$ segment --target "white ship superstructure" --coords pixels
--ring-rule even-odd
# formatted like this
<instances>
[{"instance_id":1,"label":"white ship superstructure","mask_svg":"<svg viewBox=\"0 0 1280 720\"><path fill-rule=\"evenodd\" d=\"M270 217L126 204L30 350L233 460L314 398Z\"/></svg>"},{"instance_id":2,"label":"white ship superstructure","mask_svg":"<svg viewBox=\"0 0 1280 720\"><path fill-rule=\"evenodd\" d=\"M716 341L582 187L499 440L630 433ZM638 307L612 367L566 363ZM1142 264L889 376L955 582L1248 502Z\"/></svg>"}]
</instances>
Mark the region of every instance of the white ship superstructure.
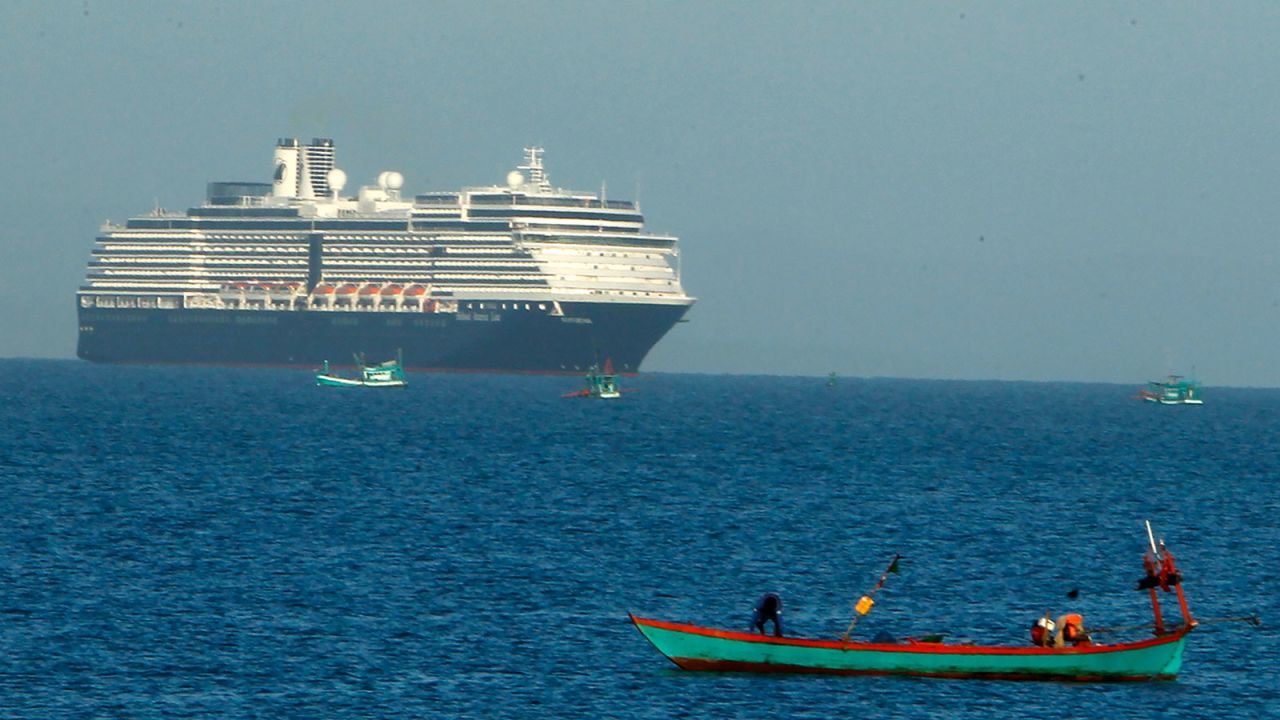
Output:
<instances>
[{"instance_id":1,"label":"white ship superstructure","mask_svg":"<svg viewBox=\"0 0 1280 720\"><path fill-rule=\"evenodd\" d=\"M401 198L402 176L397 172L382 172L376 185L361 188L355 196L342 196L346 174L334 166L333 141L319 138L307 146L289 138L278 143L273 183L210 183L207 203L184 214L155 213L103 228L79 303L84 307L171 307L345 310L371 305L383 310L422 311L426 300L437 300L434 310L457 309L440 301L484 301L543 304L569 300L690 304L680 284L677 237L646 232L636 204L552 187L543 168L541 148L525 148L525 163L509 174L505 185L421 194L411 200Z\"/></svg>"},{"instance_id":2,"label":"white ship superstructure","mask_svg":"<svg viewBox=\"0 0 1280 720\"><path fill-rule=\"evenodd\" d=\"M119 322L119 316L96 311L137 309L235 311L238 324L253 324L239 312L342 313L398 313L449 317L450 321L501 321L504 315L539 314L565 322L598 323L588 306L669 307L678 318L693 302L681 286L677 237L647 231L636 203L553 187L544 168L542 148L526 147L524 161L507 175L505 184L402 196L403 176L394 170L381 173L375 183L345 196L346 174L337 167L333 140L317 138L307 145L289 137L276 144L271 182L209 182L206 203L180 214L158 211L103 228L96 242L86 281L77 294L81 315L82 356L98 359L83 347L101 323ZM216 313L174 316L170 323L222 323ZM582 314L566 311L566 303L583 308Z\"/></svg>"}]
</instances>

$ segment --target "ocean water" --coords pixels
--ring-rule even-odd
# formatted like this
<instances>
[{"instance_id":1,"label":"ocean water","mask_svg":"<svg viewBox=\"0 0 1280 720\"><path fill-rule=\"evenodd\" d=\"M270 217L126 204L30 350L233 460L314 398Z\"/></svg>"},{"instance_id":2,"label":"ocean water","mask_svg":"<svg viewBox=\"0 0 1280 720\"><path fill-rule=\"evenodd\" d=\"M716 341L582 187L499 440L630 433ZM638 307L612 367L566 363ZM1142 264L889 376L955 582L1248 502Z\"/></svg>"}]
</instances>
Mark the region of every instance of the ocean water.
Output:
<instances>
[{"instance_id":1,"label":"ocean water","mask_svg":"<svg viewBox=\"0 0 1280 720\"><path fill-rule=\"evenodd\" d=\"M1203 407L1160 407L1135 401L1130 386L841 379L649 374L623 381L632 391L615 403L559 398L580 384L575 378L414 374L404 392L317 389L306 371L96 366L78 362L0 360L0 717L220 718L735 718L1280 717L1277 563L1280 545L1280 391L1206 388ZM1146 540L1143 519L1150 519L1178 557L1192 609L1200 617L1259 614L1265 625L1208 624L1191 635L1180 679L1162 683L1096 684L685 673L668 664L628 623L627 613L745 630L755 598L769 589L783 595L788 634L834 638L895 552L906 557L857 631L1018 644L1044 609L1081 611L1094 626L1134 625L1151 619L1146 595L1133 590Z\"/></svg>"}]
</instances>

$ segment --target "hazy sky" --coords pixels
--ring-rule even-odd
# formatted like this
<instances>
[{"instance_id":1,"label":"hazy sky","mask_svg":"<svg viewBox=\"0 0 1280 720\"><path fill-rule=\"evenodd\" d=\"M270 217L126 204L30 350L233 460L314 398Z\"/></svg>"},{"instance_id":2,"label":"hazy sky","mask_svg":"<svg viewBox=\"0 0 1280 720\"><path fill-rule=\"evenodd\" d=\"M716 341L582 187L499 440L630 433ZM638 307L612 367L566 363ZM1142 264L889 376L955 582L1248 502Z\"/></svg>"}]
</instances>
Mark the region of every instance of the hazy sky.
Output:
<instances>
[{"instance_id":1,"label":"hazy sky","mask_svg":"<svg viewBox=\"0 0 1280 720\"><path fill-rule=\"evenodd\" d=\"M685 287L699 303L651 354L645 369L663 371L1133 382L1195 369L1205 385L1280 386L1280 221L1280 4L1239 2L660 3L556 2L8 2L0 3L0 356L72 357L76 338L74 300L99 224L161 207L182 209L202 201L207 180L268 180L277 136L332 136L353 188L388 168L403 172L408 192L499 182L531 142L546 146L549 175L556 185L639 197L650 228L681 236Z\"/></svg>"}]
</instances>

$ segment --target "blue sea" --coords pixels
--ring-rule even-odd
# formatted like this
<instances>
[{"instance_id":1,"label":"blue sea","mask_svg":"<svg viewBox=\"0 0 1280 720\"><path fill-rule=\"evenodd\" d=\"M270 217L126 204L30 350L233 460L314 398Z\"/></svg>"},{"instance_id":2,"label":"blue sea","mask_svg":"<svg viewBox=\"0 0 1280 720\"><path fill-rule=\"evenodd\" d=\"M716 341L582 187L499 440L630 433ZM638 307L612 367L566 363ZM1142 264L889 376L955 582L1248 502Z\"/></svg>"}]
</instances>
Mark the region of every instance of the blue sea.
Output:
<instances>
[{"instance_id":1,"label":"blue sea","mask_svg":"<svg viewBox=\"0 0 1280 720\"><path fill-rule=\"evenodd\" d=\"M577 378L412 374L406 391L317 389L307 371L89 365L74 361L0 360L0 715L6 718L791 718L1280 717L1280 587L1280 391L1205 387L1203 407L1155 406L1134 400L1134 386L839 378L650 374L624 379L625 397L608 402L560 398L581 385ZM1079 611L1092 626L1149 622L1148 596L1136 591L1149 518L1178 558L1193 613L1202 618L1258 614L1264 626L1209 622L1192 635L1176 682L1103 684L686 673L667 662L629 625L627 613L746 630L755 600L766 590L782 595L788 634L835 638L896 552L905 557L856 633L1025 644L1030 623L1044 612ZM1167 617L1178 618L1176 599L1163 595Z\"/></svg>"}]
</instances>

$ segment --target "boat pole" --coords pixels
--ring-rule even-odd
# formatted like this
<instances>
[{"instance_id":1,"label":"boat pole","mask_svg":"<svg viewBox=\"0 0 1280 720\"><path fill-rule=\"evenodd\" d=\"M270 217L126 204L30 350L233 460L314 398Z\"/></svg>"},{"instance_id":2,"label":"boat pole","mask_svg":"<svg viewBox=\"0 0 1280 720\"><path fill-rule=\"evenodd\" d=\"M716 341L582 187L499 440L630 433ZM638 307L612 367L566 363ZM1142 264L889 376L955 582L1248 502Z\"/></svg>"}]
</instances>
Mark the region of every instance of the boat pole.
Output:
<instances>
[{"instance_id":1,"label":"boat pole","mask_svg":"<svg viewBox=\"0 0 1280 720\"><path fill-rule=\"evenodd\" d=\"M852 633L861 618L869 613L874 604L873 595L883 587L889 574L895 574L899 572L898 563L902 556L896 553L893 559L873 589L859 599L854 608L855 613L841 638L843 643L848 643Z\"/></svg>"},{"instance_id":2,"label":"boat pole","mask_svg":"<svg viewBox=\"0 0 1280 720\"><path fill-rule=\"evenodd\" d=\"M1169 583L1173 585L1178 601L1184 624L1191 626L1199 624L1191 615L1182 585L1182 576L1176 565L1176 560L1173 554L1161 545L1164 552L1164 557L1163 561L1165 573Z\"/></svg>"},{"instance_id":3,"label":"boat pole","mask_svg":"<svg viewBox=\"0 0 1280 720\"><path fill-rule=\"evenodd\" d=\"M1149 540L1150 553L1144 560L1144 567L1149 578L1155 577L1160 562L1153 532L1149 520L1144 520ZM1153 583L1148 589L1152 605L1154 620L1154 633L1159 636L1164 634L1164 625L1156 587Z\"/></svg>"}]
</instances>

